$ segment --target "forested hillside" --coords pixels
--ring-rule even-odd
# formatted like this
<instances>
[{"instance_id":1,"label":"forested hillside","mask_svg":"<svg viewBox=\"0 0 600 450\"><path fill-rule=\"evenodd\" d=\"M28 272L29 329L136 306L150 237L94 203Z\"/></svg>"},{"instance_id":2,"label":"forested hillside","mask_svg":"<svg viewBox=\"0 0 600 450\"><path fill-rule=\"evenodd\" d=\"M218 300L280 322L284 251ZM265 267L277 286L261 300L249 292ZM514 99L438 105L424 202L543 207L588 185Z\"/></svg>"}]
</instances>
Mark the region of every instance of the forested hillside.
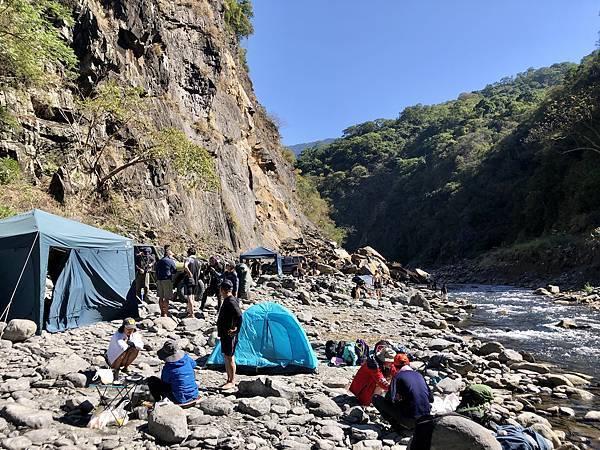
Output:
<instances>
[{"instance_id":1,"label":"forested hillside","mask_svg":"<svg viewBox=\"0 0 600 450\"><path fill-rule=\"evenodd\" d=\"M455 100L432 106L417 105L405 109L396 120L376 120L347 128L342 138L328 145L305 150L297 163L303 174L315 177L321 193L331 200L337 225L350 228L347 243L352 248L368 243L393 258L406 262L442 263L476 255L500 247L531 245L531 239L551 246L589 239L600 222L600 57L597 51L578 64L562 64L523 73L488 86L480 91L462 94Z\"/></svg>"}]
</instances>

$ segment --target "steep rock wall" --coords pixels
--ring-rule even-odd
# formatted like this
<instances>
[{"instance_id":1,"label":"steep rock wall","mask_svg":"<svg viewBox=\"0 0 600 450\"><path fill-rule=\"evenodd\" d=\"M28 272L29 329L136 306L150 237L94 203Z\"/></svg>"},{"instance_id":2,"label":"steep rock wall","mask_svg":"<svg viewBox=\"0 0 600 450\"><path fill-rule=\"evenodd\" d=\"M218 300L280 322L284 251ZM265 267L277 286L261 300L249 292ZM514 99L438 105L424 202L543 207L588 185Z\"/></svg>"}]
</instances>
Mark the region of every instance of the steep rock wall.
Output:
<instances>
[{"instance_id":1,"label":"steep rock wall","mask_svg":"<svg viewBox=\"0 0 600 450\"><path fill-rule=\"evenodd\" d=\"M161 0L118 0L107 2L84 0L77 8L77 19L73 29L65 30L80 60L80 75L74 88L58 84L54 90L16 94L5 93L1 100L15 112L24 128L17 138L1 141L0 153L15 155L34 177L34 182L45 186L44 172L49 160L58 167L63 180L75 190L65 203L84 205L90 203L90 181L81 175L80 161L69 153L70 136L65 117L72 113L75 91L90 92L94 86L112 77L143 88L152 97L151 120L160 126L176 127L184 131L194 142L207 148L214 157L221 184L219 192L204 192L186 187L167 163L134 166L122 173L111 189L121 196L127 209L136 213L133 227L138 226L137 234L157 229L169 230L189 243L199 239L236 251L258 244L276 246L285 238L298 236L306 221L296 206L293 192L295 184L292 169L281 155L278 131L257 101L244 65L240 60L236 41L223 21L224 8L222 0L165 1ZM125 146L116 145L102 160L107 172L124 159ZM82 209L70 214L87 222L93 222Z\"/></svg>"}]
</instances>

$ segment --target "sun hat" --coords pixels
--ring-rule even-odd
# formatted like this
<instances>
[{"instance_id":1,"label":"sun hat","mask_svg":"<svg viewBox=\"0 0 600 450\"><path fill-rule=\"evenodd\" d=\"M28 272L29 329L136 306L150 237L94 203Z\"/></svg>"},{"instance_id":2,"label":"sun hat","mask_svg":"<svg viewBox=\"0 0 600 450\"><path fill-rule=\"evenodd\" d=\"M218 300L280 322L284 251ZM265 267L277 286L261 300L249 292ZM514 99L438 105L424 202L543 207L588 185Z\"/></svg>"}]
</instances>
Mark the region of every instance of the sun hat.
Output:
<instances>
[{"instance_id":1,"label":"sun hat","mask_svg":"<svg viewBox=\"0 0 600 450\"><path fill-rule=\"evenodd\" d=\"M385 363L394 363L394 358L395 360L396 353L393 349L389 347L386 347L382 349L376 355L378 360Z\"/></svg>"},{"instance_id":2,"label":"sun hat","mask_svg":"<svg viewBox=\"0 0 600 450\"><path fill-rule=\"evenodd\" d=\"M172 340L167 340L164 344L162 348L157 351L157 356L162 360L166 362L174 362L180 360L186 354L181 350L180 350L178 345L176 341Z\"/></svg>"}]
</instances>

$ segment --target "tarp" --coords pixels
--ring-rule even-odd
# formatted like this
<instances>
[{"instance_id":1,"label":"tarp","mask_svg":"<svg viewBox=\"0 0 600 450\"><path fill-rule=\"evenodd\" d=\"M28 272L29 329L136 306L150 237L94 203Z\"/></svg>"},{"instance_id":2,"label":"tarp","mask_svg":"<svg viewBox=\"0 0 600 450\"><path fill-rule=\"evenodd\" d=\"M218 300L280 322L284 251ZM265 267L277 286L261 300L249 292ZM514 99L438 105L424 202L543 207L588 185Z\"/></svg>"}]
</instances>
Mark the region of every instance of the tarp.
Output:
<instances>
[{"instance_id":1,"label":"tarp","mask_svg":"<svg viewBox=\"0 0 600 450\"><path fill-rule=\"evenodd\" d=\"M311 373L315 372L318 362L316 355L309 342L306 333L294 315L286 308L276 303L270 302L262 302L251 307L243 313L243 321L235 354L236 365L239 373L254 374L260 373L277 374ZM207 362L207 368L221 368L224 362L220 344L218 342Z\"/></svg>"},{"instance_id":2,"label":"tarp","mask_svg":"<svg viewBox=\"0 0 600 450\"><path fill-rule=\"evenodd\" d=\"M22 318L32 320L38 325L38 331L46 327L50 331L59 331L103 320L112 320L130 315L138 315L135 300L129 293L134 279L133 242L128 238L38 210L32 211L0 221L0 312L6 308L24 265L23 276L18 285L8 318ZM52 248L68 251L68 257L64 268L55 284L54 294L47 323L44 323L44 297L49 254Z\"/></svg>"},{"instance_id":3,"label":"tarp","mask_svg":"<svg viewBox=\"0 0 600 450\"><path fill-rule=\"evenodd\" d=\"M265 247L260 246L248 251L240 255L240 260L261 259L272 259L275 261L278 275L281 276L283 275L282 264L282 259L280 255L276 252Z\"/></svg>"}]
</instances>

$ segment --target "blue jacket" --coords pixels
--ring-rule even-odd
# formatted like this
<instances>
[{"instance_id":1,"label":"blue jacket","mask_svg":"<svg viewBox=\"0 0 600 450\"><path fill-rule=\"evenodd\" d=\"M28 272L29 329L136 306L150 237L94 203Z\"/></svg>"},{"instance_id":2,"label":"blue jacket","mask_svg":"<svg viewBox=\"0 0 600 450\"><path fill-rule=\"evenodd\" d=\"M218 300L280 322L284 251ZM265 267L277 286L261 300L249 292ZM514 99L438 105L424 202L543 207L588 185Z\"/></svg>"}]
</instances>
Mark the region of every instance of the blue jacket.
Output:
<instances>
[{"instance_id":1,"label":"blue jacket","mask_svg":"<svg viewBox=\"0 0 600 450\"><path fill-rule=\"evenodd\" d=\"M185 353L184 357L174 362L167 362L162 370L161 377L162 381L170 385L171 387L173 398L177 404L181 404L189 402L198 398L199 392L195 380L194 368L196 367L196 362Z\"/></svg>"},{"instance_id":2,"label":"blue jacket","mask_svg":"<svg viewBox=\"0 0 600 450\"><path fill-rule=\"evenodd\" d=\"M416 418L430 414L431 407L430 403L433 403L433 396L425 380L421 374L415 371L409 370L404 370L397 373L394 377L391 383L390 389L387 394L388 398L393 401L397 407L400 414L405 417Z\"/></svg>"}]
</instances>

